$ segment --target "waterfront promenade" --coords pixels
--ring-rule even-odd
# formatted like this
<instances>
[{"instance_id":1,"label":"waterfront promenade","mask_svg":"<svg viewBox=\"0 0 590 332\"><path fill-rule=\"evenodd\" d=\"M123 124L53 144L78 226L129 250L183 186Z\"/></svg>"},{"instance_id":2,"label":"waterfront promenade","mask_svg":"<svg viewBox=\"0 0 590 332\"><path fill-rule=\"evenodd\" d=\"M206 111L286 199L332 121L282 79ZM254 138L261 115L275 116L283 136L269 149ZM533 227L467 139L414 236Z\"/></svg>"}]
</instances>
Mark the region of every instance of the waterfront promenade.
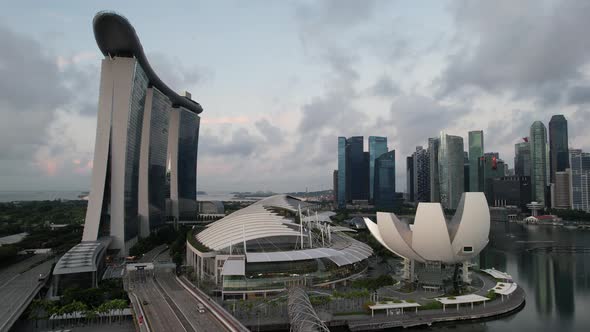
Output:
<instances>
[{"instance_id":1,"label":"waterfront promenade","mask_svg":"<svg viewBox=\"0 0 590 332\"><path fill-rule=\"evenodd\" d=\"M525 303L525 293L519 286L516 291L508 298L504 298L503 302L500 298L488 302L484 305L477 305L472 308L465 305L457 309L453 307L449 307L446 311L438 310L423 310L416 313L412 312L396 315L376 314L372 319L359 319L359 316L342 317L338 320L333 320L327 325L332 326L347 325L351 331L359 331L378 330L397 327L411 327L423 325L429 326L436 323L490 318L510 313L519 310Z\"/></svg>"}]
</instances>

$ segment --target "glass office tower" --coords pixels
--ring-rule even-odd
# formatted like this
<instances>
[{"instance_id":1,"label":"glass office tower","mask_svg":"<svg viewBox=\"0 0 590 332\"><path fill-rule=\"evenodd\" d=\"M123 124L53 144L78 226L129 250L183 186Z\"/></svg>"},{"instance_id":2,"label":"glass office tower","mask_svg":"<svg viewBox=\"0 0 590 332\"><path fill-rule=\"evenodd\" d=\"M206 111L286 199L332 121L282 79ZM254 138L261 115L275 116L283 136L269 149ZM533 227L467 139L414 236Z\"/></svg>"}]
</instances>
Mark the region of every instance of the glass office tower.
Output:
<instances>
[{"instance_id":1,"label":"glass office tower","mask_svg":"<svg viewBox=\"0 0 590 332\"><path fill-rule=\"evenodd\" d=\"M388 151L387 142L387 137L371 136L369 138L369 200L373 201L374 195L374 186L375 160L380 156Z\"/></svg>"},{"instance_id":2,"label":"glass office tower","mask_svg":"<svg viewBox=\"0 0 590 332\"><path fill-rule=\"evenodd\" d=\"M350 171L346 173L347 184L346 182L348 200L368 200L368 180L364 173L368 173L368 170L365 166L365 158L363 148L363 136L355 136L347 139L346 154L347 164L346 168Z\"/></svg>"},{"instance_id":3,"label":"glass office tower","mask_svg":"<svg viewBox=\"0 0 590 332\"><path fill-rule=\"evenodd\" d=\"M407 200L410 202L414 202L415 198L415 175L414 160L415 156L413 153L413 155L406 157L406 179L407 183L406 187L407 195Z\"/></svg>"},{"instance_id":4,"label":"glass office tower","mask_svg":"<svg viewBox=\"0 0 590 332\"><path fill-rule=\"evenodd\" d=\"M140 223L140 235L145 238L155 229L164 224L166 219L166 179L169 118L171 103L168 97L156 88L148 88L145 103L139 173L139 200L138 204Z\"/></svg>"},{"instance_id":5,"label":"glass office tower","mask_svg":"<svg viewBox=\"0 0 590 332\"><path fill-rule=\"evenodd\" d=\"M440 138L429 138L428 142L429 166L430 197L430 202L440 202L440 192L439 169L439 156Z\"/></svg>"},{"instance_id":6,"label":"glass office tower","mask_svg":"<svg viewBox=\"0 0 590 332\"><path fill-rule=\"evenodd\" d=\"M553 115L549 123L549 135L550 157L550 183L556 183L555 178L555 172L562 172L569 168L568 136L568 128L567 121L563 115Z\"/></svg>"},{"instance_id":7,"label":"glass office tower","mask_svg":"<svg viewBox=\"0 0 590 332\"><path fill-rule=\"evenodd\" d=\"M338 204L338 208L343 208L346 206L347 198L347 174L347 164L346 151L347 141L345 137L338 137L338 187L337 198Z\"/></svg>"},{"instance_id":8,"label":"glass office tower","mask_svg":"<svg viewBox=\"0 0 590 332\"><path fill-rule=\"evenodd\" d=\"M526 141L515 144L515 175L520 176L531 176L531 167L530 144L527 136Z\"/></svg>"},{"instance_id":9,"label":"glass office tower","mask_svg":"<svg viewBox=\"0 0 590 332\"><path fill-rule=\"evenodd\" d=\"M474 192L479 192L483 191L483 188L480 188L479 173L479 160L484 154L484 138L482 129L477 131L470 131L468 134L469 149L468 153L469 163L469 191Z\"/></svg>"},{"instance_id":10,"label":"glass office tower","mask_svg":"<svg viewBox=\"0 0 590 332\"><path fill-rule=\"evenodd\" d=\"M590 153L585 153L578 149L571 149L569 152L570 174L570 192L571 208L577 210L583 210L590 213Z\"/></svg>"},{"instance_id":11,"label":"glass office tower","mask_svg":"<svg viewBox=\"0 0 590 332\"><path fill-rule=\"evenodd\" d=\"M394 208L395 202L395 150L387 152L376 159L375 164L375 196L374 200L376 210L390 210Z\"/></svg>"},{"instance_id":12,"label":"glass office tower","mask_svg":"<svg viewBox=\"0 0 590 332\"><path fill-rule=\"evenodd\" d=\"M418 146L415 151L413 155L414 177L414 200L417 202L430 202L430 165L429 161L430 159L428 151L422 148L422 146Z\"/></svg>"},{"instance_id":13,"label":"glass office tower","mask_svg":"<svg viewBox=\"0 0 590 332\"><path fill-rule=\"evenodd\" d=\"M547 177L548 171L547 158L547 129L541 121L536 121L531 125L530 132L531 164L531 181L532 199L540 204L545 205L546 203Z\"/></svg>"},{"instance_id":14,"label":"glass office tower","mask_svg":"<svg viewBox=\"0 0 590 332\"><path fill-rule=\"evenodd\" d=\"M438 173L440 185L440 201L443 207L447 209L456 209L460 199L464 191L464 149L463 138L459 136L454 136L441 132L440 139L440 144L438 156Z\"/></svg>"},{"instance_id":15,"label":"glass office tower","mask_svg":"<svg viewBox=\"0 0 590 332\"><path fill-rule=\"evenodd\" d=\"M186 110L181 107L175 109L171 112L170 139L169 147L172 147L170 156L171 178L171 197L173 208L173 215L179 220L192 220L196 219L197 210L196 197L196 188L197 184L196 180L198 145L198 140L200 117L194 113Z\"/></svg>"}]
</instances>

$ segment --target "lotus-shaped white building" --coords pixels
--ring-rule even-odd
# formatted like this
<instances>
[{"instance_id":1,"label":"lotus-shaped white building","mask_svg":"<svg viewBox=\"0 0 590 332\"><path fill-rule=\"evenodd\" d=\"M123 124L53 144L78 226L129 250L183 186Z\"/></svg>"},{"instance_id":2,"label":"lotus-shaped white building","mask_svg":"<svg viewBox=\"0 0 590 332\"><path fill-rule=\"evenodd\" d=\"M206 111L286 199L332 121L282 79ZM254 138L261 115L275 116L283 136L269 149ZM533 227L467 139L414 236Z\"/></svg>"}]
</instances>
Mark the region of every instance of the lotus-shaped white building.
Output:
<instances>
[{"instance_id":1,"label":"lotus-shaped white building","mask_svg":"<svg viewBox=\"0 0 590 332\"><path fill-rule=\"evenodd\" d=\"M430 264L434 262L447 265L466 262L480 253L488 243L488 237L490 229L490 215L488 205L484 194L480 192L463 193L456 212L451 221L447 223L440 203L419 203L413 225L399 220L395 214L377 212L377 224L365 217L365 222L372 235L387 249L408 261ZM467 274L467 265L464 269L465 277Z\"/></svg>"}]
</instances>

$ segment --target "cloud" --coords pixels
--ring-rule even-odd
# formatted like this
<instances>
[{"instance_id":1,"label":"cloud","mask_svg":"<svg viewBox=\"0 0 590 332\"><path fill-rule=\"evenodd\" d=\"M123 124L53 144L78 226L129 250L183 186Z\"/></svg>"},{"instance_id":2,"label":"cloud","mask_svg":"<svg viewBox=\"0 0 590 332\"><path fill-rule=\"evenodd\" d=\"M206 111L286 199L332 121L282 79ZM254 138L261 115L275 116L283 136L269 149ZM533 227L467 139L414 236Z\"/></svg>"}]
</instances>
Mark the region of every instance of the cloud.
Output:
<instances>
[{"instance_id":1,"label":"cloud","mask_svg":"<svg viewBox=\"0 0 590 332\"><path fill-rule=\"evenodd\" d=\"M268 120L262 119L255 123L256 127L259 131L266 139L269 144L273 144L277 145L282 143L284 140L284 134L280 128L271 124Z\"/></svg>"},{"instance_id":2,"label":"cloud","mask_svg":"<svg viewBox=\"0 0 590 332\"><path fill-rule=\"evenodd\" d=\"M179 58L156 52L147 55L148 60L156 73L162 80L166 84L173 90L178 91L188 90L201 83L205 78L209 78L212 74L210 70L197 66L188 66L182 63Z\"/></svg>"},{"instance_id":3,"label":"cloud","mask_svg":"<svg viewBox=\"0 0 590 332\"><path fill-rule=\"evenodd\" d=\"M2 169L2 187L8 189L40 188L56 179L53 184L62 188L73 187L82 188L87 186L88 172L81 178L75 176L77 170L87 165L93 148L91 143L95 135L87 135L95 130L94 118L96 106L90 104L92 100L96 101L98 68L93 65L81 65L91 54L83 52L69 57L62 57L62 64L36 40L0 25L0 42L3 46L3 50L0 54L0 131L0 169ZM72 165L72 159L82 160L86 164ZM82 149L80 142L87 143Z\"/></svg>"},{"instance_id":4,"label":"cloud","mask_svg":"<svg viewBox=\"0 0 590 332\"><path fill-rule=\"evenodd\" d=\"M542 2L531 0L518 2L503 0L504 1L484 2L460 1L451 5L451 12L455 25L455 51L449 55L448 64L439 80L442 96L454 93L463 88L474 87L490 93L508 93L516 98L532 98L546 106L559 102L561 98L559 91L563 91L571 80L577 80L583 77L583 68L590 61L590 40L582 37L590 27L590 21L586 20L590 12L590 4L586 1L552 1Z\"/></svg>"},{"instance_id":5,"label":"cloud","mask_svg":"<svg viewBox=\"0 0 590 332\"><path fill-rule=\"evenodd\" d=\"M199 143L200 148L199 155L204 157L211 156L243 157L247 157L252 155L256 151L257 147L262 141L261 139L253 135L245 128L239 128L234 130L229 139L223 139L222 137L210 134L201 135Z\"/></svg>"},{"instance_id":6,"label":"cloud","mask_svg":"<svg viewBox=\"0 0 590 332\"><path fill-rule=\"evenodd\" d=\"M568 96L567 101L570 104L586 104L590 102L590 86L572 86L568 92Z\"/></svg>"},{"instance_id":7,"label":"cloud","mask_svg":"<svg viewBox=\"0 0 590 332\"><path fill-rule=\"evenodd\" d=\"M380 97L394 97L400 94L400 89L398 85L389 77L384 75L377 80L374 85L370 87L369 91L372 95Z\"/></svg>"}]
</instances>

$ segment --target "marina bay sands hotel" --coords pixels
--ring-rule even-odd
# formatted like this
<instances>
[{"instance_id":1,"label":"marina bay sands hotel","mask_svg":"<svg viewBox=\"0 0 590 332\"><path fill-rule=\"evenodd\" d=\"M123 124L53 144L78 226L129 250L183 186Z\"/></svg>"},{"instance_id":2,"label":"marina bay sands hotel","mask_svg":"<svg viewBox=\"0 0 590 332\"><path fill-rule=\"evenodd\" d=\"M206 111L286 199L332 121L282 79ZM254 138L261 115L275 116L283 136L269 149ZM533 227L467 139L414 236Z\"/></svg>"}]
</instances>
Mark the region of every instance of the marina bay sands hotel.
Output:
<instances>
[{"instance_id":1,"label":"marina bay sands hotel","mask_svg":"<svg viewBox=\"0 0 590 332\"><path fill-rule=\"evenodd\" d=\"M136 32L127 19L113 12L101 12L96 15L93 22L94 33L98 46L105 57L102 61L94 159L91 188L83 235L83 243L108 238L108 243L103 246L119 250L119 255L127 255L129 249L139 238L148 236L152 230L165 223L167 218L186 219L194 220L196 216L196 180L198 139L200 120L199 115L203 110L199 103L192 100L189 92L179 95L162 82L148 62Z\"/></svg>"}]
</instances>

